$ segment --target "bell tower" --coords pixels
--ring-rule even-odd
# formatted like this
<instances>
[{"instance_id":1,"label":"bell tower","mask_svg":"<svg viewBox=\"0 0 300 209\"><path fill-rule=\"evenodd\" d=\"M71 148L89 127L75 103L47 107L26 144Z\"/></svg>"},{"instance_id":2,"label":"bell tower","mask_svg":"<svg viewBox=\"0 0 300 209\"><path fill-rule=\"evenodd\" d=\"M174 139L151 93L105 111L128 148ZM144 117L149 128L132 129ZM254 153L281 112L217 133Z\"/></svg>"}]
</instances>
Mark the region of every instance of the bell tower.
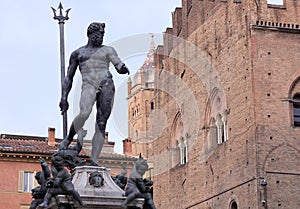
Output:
<instances>
[{"instance_id":1,"label":"bell tower","mask_svg":"<svg viewBox=\"0 0 300 209\"><path fill-rule=\"evenodd\" d=\"M127 139L131 141L132 151L132 156L137 156L141 153L143 157L147 158L149 156L148 149L151 143L153 136L151 129L151 125L149 116L154 109L154 88L155 62L155 48L154 37L155 36L151 35L150 49L145 59L143 64L140 68L132 78L128 80L128 117L129 115L128 133L129 137Z\"/></svg>"}]
</instances>

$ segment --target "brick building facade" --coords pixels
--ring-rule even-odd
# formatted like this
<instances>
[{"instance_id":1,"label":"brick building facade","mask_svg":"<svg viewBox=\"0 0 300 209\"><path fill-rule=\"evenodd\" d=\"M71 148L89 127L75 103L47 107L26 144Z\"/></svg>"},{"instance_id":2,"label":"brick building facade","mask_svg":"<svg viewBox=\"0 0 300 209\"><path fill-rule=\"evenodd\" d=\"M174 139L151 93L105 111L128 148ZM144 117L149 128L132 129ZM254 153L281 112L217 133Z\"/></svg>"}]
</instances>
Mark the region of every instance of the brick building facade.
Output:
<instances>
[{"instance_id":1,"label":"brick building facade","mask_svg":"<svg viewBox=\"0 0 300 209\"><path fill-rule=\"evenodd\" d=\"M172 28L167 28L164 37L164 44L156 49L155 62L156 69L153 96L145 100L153 102L153 108L145 117L148 123L135 119L135 130L129 132L129 139L134 144L138 132L152 132L146 137L147 147L136 151L133 145L132 149L135 153L141 152L146 154L149 160L153 162L154 198L157 208L192 209L213 209L298 208L300 204L300 110L300 41L300 18L299 13L300 5L295 1L287 0L279 5L270 4L266 1L241 0L182 0L182 8L176 8L172 16L173 23ZM129 98L129 115L135 116L131 101ZM142 98L145 91L139 91L138 98ZM144 104L143 98L139 103ZM131 91L130 98L134 98Z\"/></svg>"}]
</instances>

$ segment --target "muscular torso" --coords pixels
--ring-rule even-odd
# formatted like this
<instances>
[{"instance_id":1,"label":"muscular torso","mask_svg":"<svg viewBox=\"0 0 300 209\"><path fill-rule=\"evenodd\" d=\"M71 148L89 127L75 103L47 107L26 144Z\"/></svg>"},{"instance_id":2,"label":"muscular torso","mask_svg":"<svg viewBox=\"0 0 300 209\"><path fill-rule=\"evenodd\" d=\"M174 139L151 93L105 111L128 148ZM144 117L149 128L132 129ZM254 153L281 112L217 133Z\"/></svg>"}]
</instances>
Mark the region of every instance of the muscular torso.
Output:
<instances>
[{"instance_id":1,"label":"muscular torso","mask_svg":"<svg viewBox=\"0 0 300 209\"><path fill-rule=\"evenodd\" d=\"M103 46L96 48L92 48L84 46L85 47L82 47L77 50L78 56L77 56L79 68L82 75L82 85L89 84L96 88L98 88L101 81L107 77L109 68L109 63L112 62L112 64L117 65L121 61L118 57L115 51L112 47L107 46Z\"/></svg>"}]
</instances>

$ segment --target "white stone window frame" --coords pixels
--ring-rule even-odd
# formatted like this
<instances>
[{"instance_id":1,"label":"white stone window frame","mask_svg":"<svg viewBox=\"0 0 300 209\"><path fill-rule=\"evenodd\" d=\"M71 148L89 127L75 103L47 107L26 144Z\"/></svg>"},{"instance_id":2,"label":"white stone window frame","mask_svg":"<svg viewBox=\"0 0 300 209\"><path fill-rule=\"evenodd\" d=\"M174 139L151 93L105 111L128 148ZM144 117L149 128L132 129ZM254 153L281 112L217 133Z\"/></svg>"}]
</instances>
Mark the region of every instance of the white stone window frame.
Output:
<instances>
[{"instance_id":1,"label":"white stone window frame","mask_svg":"<svg viewBox=\"0 0 300 209\"><path fill-rule=\"evenodd\" d=\"M228 133L227 118L227 114L225 110L224 114L218 114L216 120L215 124L217 128L217 144L221 144L227 141L228 141Z\"/></svg>"},{"instance_id":2,"label":"white stone window frame","mask_svg":"<svg viewBox=\"0 0 300 209\"><path fill-rule=\"evenodd\" d=\"M32 171L19 171L18 189L18 192L26 192L30 193L33 188L37 186L37 181L35 180L35 176L36 172Z\"/></svg>"}]
</instances>

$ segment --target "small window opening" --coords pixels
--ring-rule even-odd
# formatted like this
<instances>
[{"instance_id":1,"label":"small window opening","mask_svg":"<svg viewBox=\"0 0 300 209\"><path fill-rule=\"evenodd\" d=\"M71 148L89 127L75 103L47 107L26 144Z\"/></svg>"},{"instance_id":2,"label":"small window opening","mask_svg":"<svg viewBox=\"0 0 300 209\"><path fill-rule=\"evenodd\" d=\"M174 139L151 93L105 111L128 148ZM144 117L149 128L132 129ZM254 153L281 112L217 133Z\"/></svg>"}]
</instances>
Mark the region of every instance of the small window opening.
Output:
<instances>
[{"instance_id":1,"label":"small window opening","mask_svg":"<svg viewBox=\"0 0 300 209\"><path fill-rule=\"evenodd\" d=\"M24 192L31 192L31 190L33 187L33 176L34 178L33 174L35 173L31 172L24 172Z\"/></svg>"},{"instance_id":2,"label":"small window opening","mask_svg":"<svg viewBox=\"0 0 300 209\"><path fill-rule=\"evenodd\" d=\"M219 114L217 117L216 123L217 131L217 143L220 144L226 141L227 141L227 125L225 119Z\"/></svg>"},{"instance_id":3,"label":"small window opening","mask_svg":"<svg viewBox=\"0 0 300 209\"><path fill-rule=\"evenodd\" d=\"M180 154L180 164L183 165L187 163L188 161L188 147L186 139L185 141L181 136L181 138L180 142L178 146L179 146Z\"/></svg>"},{"instance_id":4,"label":"small window opening","mask_svg":"<svg viewBox=\"0 0 300 209\"><path fill-rule=\"evenodd\" d=\"M150 104L151 110L154 110L154 103L153 100Z\"/></svg>"},{"instance_id":5,"label":"small window opening","mask_svg":"<svg viewBox=\"0 0 300 209\"><path fill-rule=\"evenodd\" d=\"M230 209L238 209L237 203L234 201L231 203L231 205Z\"/></svg>"},{"instance_id":6,"label":"small window opening","mask_svg":"<svg viewBox=\"0 0 300 209\"><path fill-rule=\"evenodd\" d=\"M293 98L293 114L294 122L294 126L299 127L300 127L300 94L296 94Z\"/></svg>"}]
</instances>

